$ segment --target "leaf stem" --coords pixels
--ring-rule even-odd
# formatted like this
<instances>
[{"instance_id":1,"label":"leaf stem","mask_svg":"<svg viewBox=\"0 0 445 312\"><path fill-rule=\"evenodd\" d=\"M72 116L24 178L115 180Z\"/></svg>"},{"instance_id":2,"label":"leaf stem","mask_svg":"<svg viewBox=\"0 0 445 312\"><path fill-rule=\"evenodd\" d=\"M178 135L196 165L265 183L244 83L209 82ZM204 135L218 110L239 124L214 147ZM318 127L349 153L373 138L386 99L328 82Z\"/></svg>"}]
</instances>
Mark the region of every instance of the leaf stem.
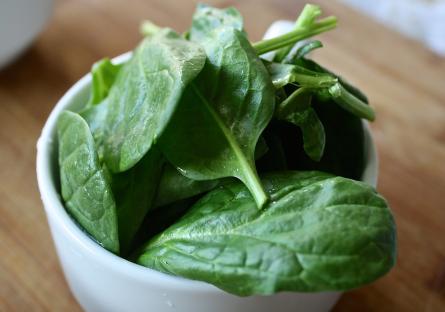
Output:
<instances>
[{"instance_id":1,"label":"leaf stem","mask_svg":"<svg viewBox=\"0 0 445 312\"><path fill-rule=\"evenodd\" d=\"M259 55L294 44L299 41L307 38L327 31L332 29L336 27L337 22L337 18L333 16L323 19L309 27L300 27L293 30L287 33L277 37L260 41L253 44L253 46L257 53Z\"/></svg>"},{"instance_id":2,"label":"leaf stem","mask_svg":"<svg viewBox=\"0 0 445 312\"><path fill-rule=\"evenodd\" d=\"M335 84L338 80L338 79L332 76L328 75L312 76L298 73L293 73L292 76L294 81L303 86L311 88L318 88L329 87Z\"/></svg>"},{"instance_id":3,"label":"leaf stem","mask_svg":"<svg viewBox=\"0 0 445 312\"><path fill-rule=\"evenodd\" d=\"M340 106L358 117L368 119L366 120L373 121L375 118L375 113L373 109L368 105L356 97L344 88L341 83L337 83L328 89L328 90L334 101Z\"/></svg>"},{"instance_id":4,"label":"leaf stem","mask_svg":"<svg viewBox=\"0 0 445 312\"><path fill-rule=\"evenodd\" d=\"M162 28L152 22L148 20L144 20L146 21L143 21L140 27L140 33L145 37L150 37L158 33Z\"/></svg>"},{"instance_id":5,"label":"leaf stem","mask_svg":"<svg viewBox=\"0 0 445 312\"><path fill-rule=\"evenodd\" d=\"M298 101L298 99L302 97L301 96L305 95L308 90L307 88L301 87L296 90L288 97L282 102L277 105L276 114L277 118L281 119L283 118L291 112L304 109L310 106L310 101Z\"/></svg>"},{"instance_id":6,"label":"leaf stem","mask_svg":"<svg viewBox=\"0 0 445 312\"><path fill-rule=\"evenodd\" d=\"M315 22L316 18L322 14L321 8L317 5L310 4L306 4L298 17L292 30L299 29L297 28L311 27ZM282 61L289 53L292 49L293 45L289 45L284 47L277 51L275 56L274 61L278 62L282 62Z\"/></svg>"}]
</instances>

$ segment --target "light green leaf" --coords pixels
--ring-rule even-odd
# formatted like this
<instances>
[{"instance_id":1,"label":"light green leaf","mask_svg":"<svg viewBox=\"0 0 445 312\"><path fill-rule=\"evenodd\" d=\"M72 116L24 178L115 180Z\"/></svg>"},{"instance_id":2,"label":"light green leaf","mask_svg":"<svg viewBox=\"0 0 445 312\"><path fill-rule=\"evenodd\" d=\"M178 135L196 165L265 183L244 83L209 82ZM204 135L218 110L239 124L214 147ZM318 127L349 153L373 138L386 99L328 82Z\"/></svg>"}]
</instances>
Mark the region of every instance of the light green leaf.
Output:
<instances>
[{"instance_id":1,"label":"light green leaf","mask_svg":"<svg viewBox=\"0 0 445 312\"><path fill-rule=\"evenodd\" d=\"M175 39L170 32L168 36L162 33L149 38L145 38L136 50L130 60L120 71L107 99L109 107L104 126L104 158L105 162L112 172L122 172L132 167L142 158L161 135L175 110L184 90L202 69L206 58L205 53L199 45L182 39L178 35Z\"/></svg>"},{"instance_id":2,"label":"light green leaf","mask_svg":"<svg viewBox=\"0 0 445 312\"><path fill-rule=\"evenodd\" d=\"M243 19L239 11L232 7L230 7L223 9L216 8L203 4L198 4L197 8L193 16L192 22L192 26L190 30L190 39L194 41L202 41L211 36L213 31L219 31L220 27L227 27L241 31L243 31Z\"/></svg>"},{"instance_id":3,"label":"light green leaf","mask_svg":"<svg viewBox=\"0 0 445 312\"><path fill-rule=\"evenodd\" d=\"M67 210L80 225L102 246L114 253L119 253L118 227L117 221L116 207L109 180L109 176L105 168L101 166L95 149L94 141L87 123L76 113L66 111L61 113L57 124L59 143L59 158L61 189L61 193Z\"/></svg>"},{"instance_id":4,"label":"light green leaf","mask_svg":"<svg viewBox=\"0 0 445 312\"><path fill-rule=\"evenodd\" d=\"M92 80L91 93L88 105L89 106L98 104L104 100L108 95L109 91L115 80L119 71L124 64L113 64L108 58L104 58L93 65L91 72L92 76Z\"/></svg>"}]
</instances>

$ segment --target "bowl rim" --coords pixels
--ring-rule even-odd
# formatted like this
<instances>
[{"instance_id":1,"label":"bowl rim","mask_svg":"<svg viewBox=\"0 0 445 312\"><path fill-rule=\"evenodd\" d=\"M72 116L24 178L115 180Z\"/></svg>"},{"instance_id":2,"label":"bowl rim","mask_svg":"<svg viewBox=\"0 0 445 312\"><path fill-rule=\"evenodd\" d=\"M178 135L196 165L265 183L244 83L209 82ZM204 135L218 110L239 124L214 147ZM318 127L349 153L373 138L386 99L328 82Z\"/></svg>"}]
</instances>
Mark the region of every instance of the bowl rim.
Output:
<instances>
[{"instance_id":1,"label":"bowl rim","mask_svg":"<svg viewBox=\"0 0 445 312\"><path fill-rule=\"evenodd\" d=\"M65 233L78 248L90 255L105 268L139 281L143 283L149 281L165 287L173 287L187 291L195 291L211 293L224 291L206 282L187 279L160 272L137 264L120 257L105 249L91 239L72 219L64 208L58 191L51 175L51 163L54 139L56 135L56 122L60 113L74 103L73 99L90 87L92 78L90 72L73 85L61 98L51 112L43 128L37 143L37 150L36 167L38 186L41 197L48 220L54 221ZM361 180L375 187L377 182L378 164L376 149L370 131L368 123L364 121L366 166ZM123 63L131 57L130 51L112 59L113 63Z\"/></svg>"}]
</instances>

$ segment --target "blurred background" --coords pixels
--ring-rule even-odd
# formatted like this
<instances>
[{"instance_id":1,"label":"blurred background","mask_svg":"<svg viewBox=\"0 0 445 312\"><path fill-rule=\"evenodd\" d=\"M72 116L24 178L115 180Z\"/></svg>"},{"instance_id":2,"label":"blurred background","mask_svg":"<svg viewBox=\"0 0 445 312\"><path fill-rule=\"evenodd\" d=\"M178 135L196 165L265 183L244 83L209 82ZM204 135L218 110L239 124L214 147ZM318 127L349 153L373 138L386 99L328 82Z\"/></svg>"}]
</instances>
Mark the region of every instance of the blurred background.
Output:
<instances>
[{"instance_id":1,"label":"blurred background","mask_svg":"<svg viewBox=\"0 0 445 312\"><path fill-rule=\"evenodd\" d=\"M445 56L445 0L341 0L346 4L372 17L376 20L383 23L389 27L396 30L409 37L420 41L440 55Z\"/></svg>"},{"instance_id":2,"label":"blurred background","mask_svg":"<svg viewBox=\"0 0 445 312\"><path fill-rule=\"evenodd\" d=\"M443 201L445 186L445 41L445 0L316 0L326 15L336 15L339 19L339 28L320 37L325 47L316 51L313 57L322 64L344 76L368 95L377 113L377 121L371 125L380 157L379 190L389 201L397 222L399 256L395 269L376 283L345 294L333 311L445 311L445 211ZM177 0L0 0L0 282L0 311L80 311L65 282L55 254L36 184L35 173L35 145L46 118L61 96L79 79L88 72L94 62L104 57L113 57L133 49L140 39L139 22L144 19L182 31L187 30L197 1ZM277 19L294 19L306 1L290 0L205 0L209 4L221 7L234 6L242 12L250 41L259 40L269 25Z\"/></svg>"},{"instance_id":3,"label":"blurred background","mask_svg":"<svg viewBox=\"0 0 445 312\"><path fill-rule=\"evenodd\" d=\"M355 9L394 30L410 38L420 41L427 47L439 55L445 56L445 0L339 0L346 5ZM1 0L0 5L0 39L2 43L0 47L0 68L12 61L24 51L45 26L51 18L54 0ZM62 4L77 6L79 4L69 3L75 0L56 0L54 5L58 6ZM99 4L99 0L76 0L80 2L86 2L93 6ZM100 23L99 16L96 21ZM79 31L83 29L78 25ZM226 0L221 3L228 3ZM189 2L198 2L190 0ZM72 14L76 14L75 10Z\"/></svg>"}]
</instances>

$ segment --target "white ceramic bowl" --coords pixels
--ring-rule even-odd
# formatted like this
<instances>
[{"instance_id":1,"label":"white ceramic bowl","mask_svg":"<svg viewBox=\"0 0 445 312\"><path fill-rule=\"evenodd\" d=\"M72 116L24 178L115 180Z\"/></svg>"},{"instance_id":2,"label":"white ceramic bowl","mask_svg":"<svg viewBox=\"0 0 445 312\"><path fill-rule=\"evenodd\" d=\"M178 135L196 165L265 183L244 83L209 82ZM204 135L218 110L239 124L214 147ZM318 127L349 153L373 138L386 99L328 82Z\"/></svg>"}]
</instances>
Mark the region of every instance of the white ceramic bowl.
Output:
<instances>
[{"instance_id":1,"label":"white ceramic bowl","mask_svg":"<svg viewBox=\"0 0 445 312\"><path fill-rule=\"evenodd\" d=\"M43 28L52 11L53 0L0 0L0 68L13 60L27 47Z\"/></svg>"},{"instance_id":2,"label":"white ceramic bowl","mask_svg":"<svg viewBox=\"0 0 445 312\"><path fill-rule=\"evenodd\" d=\"M86 103L90 89L91 77L89 73L79 81L63 96L49 116L37 144L37 173L39 188L54 242L65 276L74 295L82 307L87 311L104 311L109 312L140 311L169 312L173 311L190 312L217 312L240 311L246 312L287 311L321 312L330 310L340 296L340 292L310 293L281 293L269 296L254 296L243 298L226 293L207 283L189 280L164 274L132 263L105 250L88 237L72 220L63 207L58 189L56 121L60 113L65 109L78 110ZM366 128L367 166L363 180L375 186L377 175L377 162L375 149L367 126ZM113 60L117 63L123 62L129 57L128 53Z\"/></svg>"}]
</instances>

